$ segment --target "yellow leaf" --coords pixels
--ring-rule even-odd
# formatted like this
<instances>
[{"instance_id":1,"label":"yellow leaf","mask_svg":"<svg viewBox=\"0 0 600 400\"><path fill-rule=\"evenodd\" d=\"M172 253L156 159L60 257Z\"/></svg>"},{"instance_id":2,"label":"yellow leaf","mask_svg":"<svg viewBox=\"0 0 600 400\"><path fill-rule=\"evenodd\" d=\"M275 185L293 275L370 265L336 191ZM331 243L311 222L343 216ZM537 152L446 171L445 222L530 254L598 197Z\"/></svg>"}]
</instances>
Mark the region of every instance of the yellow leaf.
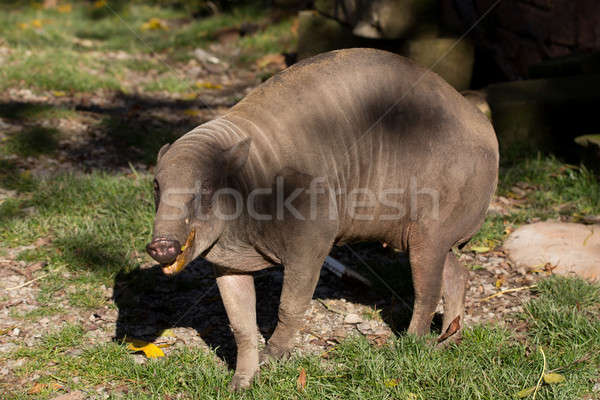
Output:
<instances>
[{"instance_id":1,"label":"yellow leaf","mask_svg":"<svg viewBox=\"0 0 600 400\"><path fill-rule=\"evenodd\" d=\"M127 348L132 351L136 352L141 351L149 358L156 358L165 356L164 352L157 346L155 344L135 339L128 339L127 344Z\"/></svg>"},{"instance_id":2,"label":"yellow leaf","mask_svg":"<svg viewBox=\"0 0 600 400\"><path fill-rule=\"evenodd\" d=\"M216 84L209 82L196 82L195 85L197 87L203 89L201 88L208 89L221 89L224 87L220 84Z\"/></svg>"},{"instance_id":3,"label":"yellow leaf","mask_svg":"<svg viewBox=\"0 0 600 400\"><path fill-rule=\"evenodd\" d=\"M484 246L473 246L469 249L477 253L483 253L488 252L491 250L490 247Z\"/></svg>"},{"instance_id":4,"label":"yellow leaf","mask_svg":"<svg viewBox=\"0 0 600 400\"><path fill-rule=\"evenodd\" d=\"M556 373L549 373L544 375L543 379L546 384L552 384L561 383L565 381L565 377L563 375Z\"/></svg>"},{"instance_id":5,"label":"yellow leaf","mask_svg":"<svg viewBox=\"0 0 600 400\"><path fill-rule=\"evenodd\" d=\"M19 23L18 26L20 29L24 30L28 28L30 26L26 23Z\"/></svg>"},{"instance_id":6,"label":"yellow leaf","mask_svg":"<svg viewBox=\"0 0 600 400\"><path fill-rule=\"evenodd\" d=\"M524 389L518 392L516 395L519 398L524 398L530 395L535 391L536 387L529 387L531 388Z\"/></svg>"},{"instance_id":7,"label":"yellow leaf","mask_svg":"<svg viewBox=\"0 0 600 400\"><path fill-rule=\"evenodd\" d=\"M503 285L504 281L504 277L501 277L497 279L495 283L495 287L498 289Z\"/></svg>"},{"instance_id":8,"label":"yellow leaf","mask_svg":"<svg viewBox=\"0 0 600 400\"><path fill-rule=\"evenodd\" d=\"M97 9L105 7L107 3L106 4L106 0L98 0L94 2L93 7Z\"/></svg>"},{"instance_id":9,"label":"yellow leaf","mask_svg":"<svg viewBox=\"0 0 600 400\"><path fill-rule=\"evenodd\" d=\"M396 379L389 379L384 382L384 385L389 388L394 387L398 385L398 380Z\"/></svg>"},{"instance_id":10,"label":"yellow leaf","mask_svg":"<svg viewBox=\"0 0 600 400\"><path fill-rule=\"evenodd\" d=\"M158 18L153 17L143 24L142 25L141 29L144 30L168 30L168 26L167 25L164 21Z\"/></svg>"},{"instance_id":11,"label":"yellow leaf","mask_svg":"<svg viewBox=\"0 0 600 400\"><path fill-rule=\"evenodd\" d=\"M192 92L188 93L186 93L182 95L182 99L185 100L193 100L197 98L197 94Z\"/></svg>"},{"instance_id":12,"label":"yellow leaf","mask_svg":"<svg viewBox=\"0 0 600 400\"><path fill-rule=\"evenodd\" d=\"M38 19L36 19L31 22L31 23L34 27L39 28L43 27L42 26L42 21Z\"/></svg>"},{"instance_id":13,"label":"yellow leaf","mask_svg":"<svg viewBox=\"0 0 600 400\"><path fill-rule=\"evenodd\" d=\"M199 109L195 109L191 108L192 109L187 109L183 111L184 114L188 116L195 117L199 115L200 114L200 110Z\"/></svg>"},{"instance_id":14,"label":"yellow leaf","mask_svg":"<svg viewBox=\"0 0 600 400\"><path fill-rule=\"evenodd\" d=\"M0 330L0 336L4 335L12 331L15 327L16 326L11 326L1 329Z\"/></svg>"},{"instance_id":15,"label":"yellow leaf","mask_svg":"<svg viewBox=\"0 0 600 400\"><path fill-rule=\"evenodd\" d=\"M71 4L62 4L64 5L59 5L58 8L57 8L60 13L69 13L72 11L72 7Z\"/></svg>"},{"instance_id":16,"label":"yellow leaf","mask_svg":"<svg viewBox=\"0 0 600 400\"><path fill-rule=\"evenodd\" d=\"M52 91L51 93L56 97L62 97L66 96L66 92L62 91Z\"/></svg>"}]
</instances>

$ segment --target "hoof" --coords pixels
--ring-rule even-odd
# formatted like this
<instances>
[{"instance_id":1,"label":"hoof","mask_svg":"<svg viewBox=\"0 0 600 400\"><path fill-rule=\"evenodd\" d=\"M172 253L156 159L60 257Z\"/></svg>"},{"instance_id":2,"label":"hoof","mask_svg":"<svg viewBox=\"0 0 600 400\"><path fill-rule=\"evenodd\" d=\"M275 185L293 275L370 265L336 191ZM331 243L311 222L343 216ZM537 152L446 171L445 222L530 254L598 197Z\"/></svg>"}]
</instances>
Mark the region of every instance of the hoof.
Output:
<instances>
[{"instance_id":1,"label":"hoof","mask_svg":"<svg viewBox=\"0 0 600 400\"><path fill-rule=\"evenodd\" d=\"M284 360L289 358L291 354L291 349L285 349L269 344L268 344L264 350L260 354L259 361L259 365L263 365L272 361L280 360Z\"/></svg>"},{"instance_id":2,"label":"hoof","mask_svg":"<svg viewBox=\"0 0 600 400\"><path fill-rule=\"evenodd\" d=\"M251 377L243 375L234 375L230 384L229 385L229 389L231 392L235 392L244 390L249 388L252 383L253 377Z\"/></svg>"},{"instance_id":3,"label":"hoof","mask_svg":"<svg viewBox=\"0 0 600 400\"><path fill-rule=\"evenodd\" d=\"M451 346L452 345L459 345L462 340L462 335L460 331L452 336L447 338L440 342L436 339L434 343L436 349L445 349Z\"/></svg>"}]
</instances>

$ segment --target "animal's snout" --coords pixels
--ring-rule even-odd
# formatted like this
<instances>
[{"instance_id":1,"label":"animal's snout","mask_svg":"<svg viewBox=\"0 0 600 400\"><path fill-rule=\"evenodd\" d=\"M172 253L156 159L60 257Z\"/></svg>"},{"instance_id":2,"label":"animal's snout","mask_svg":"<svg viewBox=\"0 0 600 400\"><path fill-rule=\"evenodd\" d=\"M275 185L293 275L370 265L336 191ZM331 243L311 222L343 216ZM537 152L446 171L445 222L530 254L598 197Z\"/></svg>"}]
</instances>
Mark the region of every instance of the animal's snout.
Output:
<instances>
[{"instance_id":1,"label":"animal's snout","mask_svg":"<svg viewBox=\"0 0 600 400\"><path fill-rule=\"evenodd\" d=\"M175 261L176 257L180 254L181 250L181 244L176 240L172 240L164 238L157 238L147 245L146 249L149 255L158 262L162 264L169 264Z\"/></svg>"}]
</instances>

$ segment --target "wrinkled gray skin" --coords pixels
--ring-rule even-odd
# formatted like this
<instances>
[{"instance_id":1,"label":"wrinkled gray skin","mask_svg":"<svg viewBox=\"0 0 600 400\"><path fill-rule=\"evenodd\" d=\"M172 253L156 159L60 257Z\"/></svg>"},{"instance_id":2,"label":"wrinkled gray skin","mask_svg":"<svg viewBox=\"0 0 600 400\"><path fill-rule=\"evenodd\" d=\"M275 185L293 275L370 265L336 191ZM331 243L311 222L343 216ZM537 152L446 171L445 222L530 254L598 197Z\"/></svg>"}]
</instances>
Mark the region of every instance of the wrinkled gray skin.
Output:
<instances>
[{"instance_id":1,"label":"wrinkled gray skin","mask_svg":"<svg viewBox=\"0 0 600 400\"><path fill-rule=\"evenodd\" d=\"M443 330L458 316L463 316L466 272L451 252L451 247L465 242L480 228L497 182L498 145L490 120L438 76L395 54L369 49L350 49L326 53L299 63L266 81L220 118L201 125L160 151L156 172L156 189L159 193L153 240L148 251L161 263L172 261L192 228L196 231L193 253L215 264L218 275L217 282L239 349L232 389L248 388L259 367L254 283L250 273L277 264L284 265L284 279L276 328L260 359L280 358L290 351L317 283L322 263L333 245L365 240L381 240L409 254L415 293L414 309L408 332L419 336L428 332L437 303L442 295L445 308ZM324 177L313 189L325 192L312 204L307 192L298 195L291 204L308 218L301 220L286 211L282 218L261 221L250 217L247 207L239 218L226 221L213 215L217 210L230 214L235 206L230 197L199 201L199 190L209 194L220 188L234 188L246 198L254 188L272 188L277 176L283 177L285 194L308 187L314 177ZM379 202L373 209L349 212L350 198L335 193L340 189L368 188L380 194L385 189L409 188L412 179L421 193L411 205L410 196L392 195L386 200L399 203L392 208ZM257 212L274 215L275 196L262 193L254 198ZM408 212L400 219L385 219L384 215L396 212L399 204ZM433 204L432 190L439 194L439 215L435 215ZM190 193L166 196L171 190L185 188ZM362 218L366 214L375 216L371 221Z\"/></svg>"}]
</instances>

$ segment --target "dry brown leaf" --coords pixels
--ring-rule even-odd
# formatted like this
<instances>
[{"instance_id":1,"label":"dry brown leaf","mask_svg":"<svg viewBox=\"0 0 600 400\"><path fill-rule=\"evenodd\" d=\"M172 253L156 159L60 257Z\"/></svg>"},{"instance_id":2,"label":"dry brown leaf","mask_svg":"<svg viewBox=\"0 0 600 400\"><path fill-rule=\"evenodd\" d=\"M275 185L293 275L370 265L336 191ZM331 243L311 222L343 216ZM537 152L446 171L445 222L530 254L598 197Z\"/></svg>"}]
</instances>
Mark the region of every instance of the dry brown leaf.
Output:
<instances>
[{"instance_id":1,"label":"dry brown leaf","mask_svg":"<svg viewBox=\"0 0 600 400\"><path fill-rule=\"evenodd\" d=\"M457 333L460 328L460 315L459 315L452 321L444 333L437 339L437 343L441 343L447 339L451 336Z\"/></svg>"},{"instance_id":2,"label":"dry brown leaf","mask_svg":"<svg viewBox=\"0 0 600 400\"><path fill-rule=\"evenodd\" d=\"M35 383L28 391L27 393L31 395L39 394L47 385L42 383Z\"/></svg>"},{"instance_id":3,"label":"dry brown leaf","mask_svg":"<svg viewBox=\"0 0 600 400\"><path fill-rule=\"evenodd\" d=\"M297 379L297 390L302 391L304 391L305 388L307 383L307 375L305 369L302 367L301 367L299 375Z\"/></svg>"}]
</instances>

